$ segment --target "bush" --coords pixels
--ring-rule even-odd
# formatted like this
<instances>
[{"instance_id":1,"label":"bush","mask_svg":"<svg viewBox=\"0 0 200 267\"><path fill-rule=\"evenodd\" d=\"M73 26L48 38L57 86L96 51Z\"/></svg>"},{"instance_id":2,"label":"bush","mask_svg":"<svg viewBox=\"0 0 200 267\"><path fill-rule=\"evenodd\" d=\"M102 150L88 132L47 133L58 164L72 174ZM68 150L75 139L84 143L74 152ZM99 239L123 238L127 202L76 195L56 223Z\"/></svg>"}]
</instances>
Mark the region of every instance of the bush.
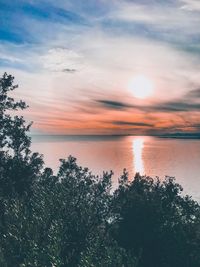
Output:
<instances>
[{"instance_id":1,"label":"bush","mask_svg":"<svg viewBox=\"0 0 200 267\"><path fill-rule=\"evenodd\" d=\"M181 186L175 182L175 178L167 177L162 183L159 179L156 181L148 177L142 177L137 174L132 182L128 182L125 175L121 181L121 185L115 193L115 199L116 205L115 210L118 215L118 219L115 224L113 232L115 237L118 241L118 244L126 249L139 259L139 266L144 267L156 266L160 267L168 266L173 267L200 266L200 206L189 197L181 194L182 190Z\"/></svg>"}]
</instances>

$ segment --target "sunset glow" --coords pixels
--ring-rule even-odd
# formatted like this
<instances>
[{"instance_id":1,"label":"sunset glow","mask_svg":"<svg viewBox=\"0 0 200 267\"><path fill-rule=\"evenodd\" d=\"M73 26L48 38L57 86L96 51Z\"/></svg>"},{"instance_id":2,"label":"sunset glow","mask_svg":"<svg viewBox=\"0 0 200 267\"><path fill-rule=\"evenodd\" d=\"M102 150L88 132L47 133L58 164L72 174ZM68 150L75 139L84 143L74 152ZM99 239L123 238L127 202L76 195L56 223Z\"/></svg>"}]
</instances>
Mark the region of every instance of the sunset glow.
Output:
<instances>
[{"instance_id":1,"label":"sunset glow","mask_svg":"<svg viewBox=\"0 0 200 267\"><path fill-rule=\"evenodd\" d=\"M200 86L199 73L200 65L199 58L200 52L199 48L200 24L199 8L191 1L187 0L165 1L141 0L131 1L126 0L114 1L81 1L28 1L23 0L2 5L2 25L7 25L7 34L2 33L0 37L0 71L10 73L16 77L16 82L19 86L17 97L26 101L30 107L24 114L28 120L34 121L32 132L38 134L96 134L115 135L122 134L147 135L175 133L188 134L198 134L200 122Z\"/></svg>"}]
</instances>

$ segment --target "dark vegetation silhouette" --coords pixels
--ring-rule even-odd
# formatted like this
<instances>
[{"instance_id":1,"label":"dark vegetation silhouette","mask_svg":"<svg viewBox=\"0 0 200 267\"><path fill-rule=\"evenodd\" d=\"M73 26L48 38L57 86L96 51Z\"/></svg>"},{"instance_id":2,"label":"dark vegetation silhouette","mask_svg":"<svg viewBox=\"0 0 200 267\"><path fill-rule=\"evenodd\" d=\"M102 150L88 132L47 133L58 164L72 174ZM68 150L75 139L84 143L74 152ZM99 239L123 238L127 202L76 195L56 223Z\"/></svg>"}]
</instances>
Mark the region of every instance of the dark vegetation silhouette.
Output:
<instances>
[{"instance_id":1,"label":"dark vegetation silhouette","mask_svg":"<svg viewBox=\"0 0 200 267\"><path fill-rule=\"evenodd\" d=\"M190 198L181 194L182 189L173 178L167 177L163 182L146 177L141 177L138 173L132 181L128 181L128 175L125 171L119 180L119 187L112 193L112 173L103 173L102 177L94 176L88 169L78 166L75 158L62 159L59 170L56 176L51 169L44 167L42 156L37 153L32 153L30 149L31 139L27 134L31 125L26 123L23 117L14 116L14 111L21 110L27 107L23 101L16 101L8 94L18 87L13 84L14 77L5 73L0 80L0 267L7 267L130 267L200 267L200 205Z\"/></svg>"}]
</instances>

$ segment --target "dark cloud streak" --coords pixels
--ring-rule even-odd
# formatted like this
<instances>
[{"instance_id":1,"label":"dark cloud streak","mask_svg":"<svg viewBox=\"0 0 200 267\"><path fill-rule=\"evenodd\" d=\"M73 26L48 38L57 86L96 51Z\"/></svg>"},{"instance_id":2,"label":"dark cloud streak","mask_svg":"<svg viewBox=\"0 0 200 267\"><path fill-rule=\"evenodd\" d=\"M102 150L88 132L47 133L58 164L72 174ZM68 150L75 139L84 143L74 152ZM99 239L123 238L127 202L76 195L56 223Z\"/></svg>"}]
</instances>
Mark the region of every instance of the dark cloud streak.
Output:
<instances>
[{"instance_id":1,"label":"dark cloud streak","mask_svg":"<svg viewBox=\"0 0 200 267\"><path fill-rule=\"evenodd\" d=\"M118 101L108 100L96 100L96 102L100 103L104 108L118 110L130 109L132 108L137 109L144 112L153 112L151 113L158 112L170 113L181 112L200 111L200 103L190 102L186 99L182 99L174 101L169 101L165 102L155 103L151 105L142 106L138 105L133 105L126 103ZM200 92L195 92L197 93L195 94L200 93Z\"/></svg>"},{"instance_id":2,"label":"dark cloud streak","mask_svg":"<svg viewBox=\"0 0 200 267\"><path fill-rule=\"evenodd\" d=\"M121 101L107 100L97 100L95 101L99 103L103 106L107 108L118 110L127 109L133 107L133 106L126 103L120 102Z\"/></svg>"},{"instance_id":3,"label":"dark cloud streak","mask_svg":"<svg viewBox=\"0 0 200 267\"><path fill-rule=\"evenodd\" d=\"M188 92L185 97L188 98L186 97L196 98L200 98L200 88L196 89L195 89Z\"/></svg>"},{"instance_id":4,"label":"dark cloud streak","mask_svg":"<svg viewBox=\"0 0 200 267\"><path fill-rule=\"evenodd\" d=\"M138 122L134 122L120 121L112 121L113 126L114 125L128 126L132 126L147 127L152 127L155 125L148 123Z\"/></svg>"},{"instance_id":5,"label":"dark cloud streak","mask_svg":"<svg viewBox=\"0 0 200 267\"><path fill-rule=\"evenodd\" d=\"M70 73L74 73L78 70L74 69L66 68L61 71L63 72Z\"/></svg>"},{"instance_id":6,"label":"dark cloud streak","mask_svg":"<svg viewBox=\"0 0 200 267\"><path fill-rule=\"evenodd\" d=\"M171 101L167 102L166 102L158 104L152 106L144 107L148 110L153 112L157 111L164 112L183 112L196 111L200 111L200 103L189 103L181 101Z\"/></svg>"}]
</instances>

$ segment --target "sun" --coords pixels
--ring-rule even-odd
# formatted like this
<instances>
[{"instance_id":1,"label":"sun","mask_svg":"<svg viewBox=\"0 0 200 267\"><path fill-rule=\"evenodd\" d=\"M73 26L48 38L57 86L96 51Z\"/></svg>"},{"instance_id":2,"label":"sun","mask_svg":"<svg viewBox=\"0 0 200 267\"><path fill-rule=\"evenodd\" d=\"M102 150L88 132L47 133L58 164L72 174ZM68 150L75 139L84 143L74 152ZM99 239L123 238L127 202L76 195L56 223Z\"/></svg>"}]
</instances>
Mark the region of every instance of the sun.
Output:
<instances>
[{"instance_id":1,"label":"sun","mask_svg":"<svg viewBox=\"0 0 200 267\"><path fill-rule=\"evenodd\" d=\"M153 93L154 89L153 82L149 79L143 75L139 75L134 77L130 82L128 86L129 90L130 90L134 97L141 99L144 99L150 97Z\"/></svg>"}]
</instances>

